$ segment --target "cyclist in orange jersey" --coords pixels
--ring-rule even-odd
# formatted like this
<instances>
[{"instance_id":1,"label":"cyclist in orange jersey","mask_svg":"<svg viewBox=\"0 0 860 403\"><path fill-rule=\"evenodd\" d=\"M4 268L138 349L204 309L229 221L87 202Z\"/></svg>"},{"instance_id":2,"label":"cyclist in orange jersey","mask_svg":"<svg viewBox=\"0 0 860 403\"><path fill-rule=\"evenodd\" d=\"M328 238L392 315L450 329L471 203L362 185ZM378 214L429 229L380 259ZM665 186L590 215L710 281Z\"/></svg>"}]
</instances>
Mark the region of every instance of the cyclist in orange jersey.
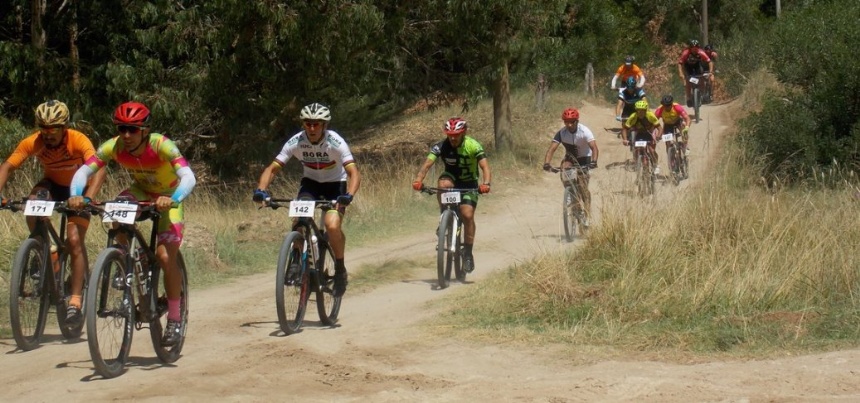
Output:
<instances>
[{"instance_id":1,"label":"cyclist in orange jersey","mask_svg":"<svg viewBox=\"0 0 860 403\"><path fill-rule=\"evenodd\" d=\"M611 89L618 89L617 85L619 77L622 84L626 84L629 77L636 79L636 88L639 89L643 88L645 81L645 76L639 66L633 63L635 59L631 54L625 57L625 63L620 65L612 79L611 85Z\"/></svg>"},{"instance_id":2,"label":"cyclist in orange jersey","mask_svg":"<svg viewBox=\"0 0 860 403\"><path fill-rule=\"evenodd\" d=\"M95 155L95 149L89 138L84 134L69 127L70 113L65 103L55 100L51 100L38 106L35 111L35 120L39 129L21 141L7 160L0 165L0 196L12 172L20 167L30 157L35 157L41 163L44 177L30 190L29 199L44 199L58 201L66 201L70 195L70 183L75 172L89 158ZM87 213L68 213L68 220L66 242L70 252L72 279L70 298L67 305L65 325L70 328L78 327L83 319L81 312L82 287L87 265L85 238L91 216ZM86 194L91 196L96 194L104 181L105 173L92 178L88 183ZM36 217L27 217L27 224L32 232L36 222ZM1 196L2 204L6 204L6 199Z\"/></svg>"}]
</instances>

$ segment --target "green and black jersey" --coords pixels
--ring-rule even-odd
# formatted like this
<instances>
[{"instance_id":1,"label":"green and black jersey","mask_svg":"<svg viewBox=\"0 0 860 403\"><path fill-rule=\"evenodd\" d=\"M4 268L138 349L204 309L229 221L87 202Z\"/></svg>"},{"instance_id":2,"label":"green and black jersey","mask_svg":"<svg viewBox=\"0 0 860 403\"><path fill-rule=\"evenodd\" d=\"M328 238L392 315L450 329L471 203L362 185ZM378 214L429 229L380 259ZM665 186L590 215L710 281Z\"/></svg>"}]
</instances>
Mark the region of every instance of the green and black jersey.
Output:
<instances>
[{"instance_id":1,"label":"green and black jersey","mask_svg":"<svg viewBox=\"0 0 860 403\"><path fill-rule=\"evenodd\" d=\"M440 158L445 167L444 172L439 176L450 176L458 187L477 187L479 175L479 167L478 162L486 157L484 150L480 143L472 137L465 136L460 146L455 149L447 139L435 144L431 149L428 159L435 161Z\"/></svg>"}]
</instances>

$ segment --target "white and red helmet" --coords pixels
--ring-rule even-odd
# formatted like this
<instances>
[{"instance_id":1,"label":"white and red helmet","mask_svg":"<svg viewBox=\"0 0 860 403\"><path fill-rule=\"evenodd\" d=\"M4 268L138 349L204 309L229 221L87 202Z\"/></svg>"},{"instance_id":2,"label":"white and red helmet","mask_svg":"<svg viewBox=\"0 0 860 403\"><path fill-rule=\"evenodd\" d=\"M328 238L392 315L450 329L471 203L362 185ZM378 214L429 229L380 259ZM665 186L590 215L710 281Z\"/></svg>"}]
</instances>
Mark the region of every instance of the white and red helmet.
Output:
<instances>
[{"instance_id":1,"label":"white and red helmet","mask_svg":"<svg viewBox=\"0 0 860 403\"><path fill-rule=\"evenodd\" d=\"M444 128L445 134L449 136L454 136L462 134L466 132L468 127L467 123L464 119L457 117L450 119L446 121Z\"/></svg>"}]
</instances>

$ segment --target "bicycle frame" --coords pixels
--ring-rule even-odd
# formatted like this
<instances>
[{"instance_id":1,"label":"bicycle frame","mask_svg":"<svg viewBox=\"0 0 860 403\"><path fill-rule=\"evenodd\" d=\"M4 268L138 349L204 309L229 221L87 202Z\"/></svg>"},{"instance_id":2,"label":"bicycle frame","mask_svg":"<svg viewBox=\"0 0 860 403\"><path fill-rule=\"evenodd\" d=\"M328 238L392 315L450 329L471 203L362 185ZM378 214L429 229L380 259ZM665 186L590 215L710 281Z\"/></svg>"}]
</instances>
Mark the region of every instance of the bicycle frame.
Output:
<instances>
[{"instance_id":1,"label":"bicycle frame","mask_svg":"<svg viewBox=\"0 0 860 403\"><path fill-rule=\"evenodd\" d=\"M664 141L666 145L667 159L672 176L672 181L676 186L680 181L680 180L685 178L687 174L685 164L686 157L684 151L686 147L683 142L679 141L681 132L676 125L673 129L672 133L664 133L662 136L662 141Z\"/></svg>"},{"instance_id":2,"label":"bicycle frame","mask_svg":"<svg viewBox=\"0 0 860 403\"><path fill-rule=\"evenodd\" d=\"M162 214L156 210L155 202L137 202L137 212L123 212L119 213L143 214L135 219L133 223L124 223L118 222L115 227L108 230L106 248L114 247L125 252L125 267L129 269L124 280L126 285L135 287L137 302L136 316L134 321L136 330L141 330L145 324L149 325L167 312L166 300L163 307L152 294L157 292L158 285L151 280L160 278L158 271L164 271L155 254L155 250L157 243L157 229ZM88 209L95 214L105 215L111 213L106 213L103 207L108 203L119 203L132 204L124 200L113 201L89 205ZM136 222L150 220L152 225L148 241L138 227ZM125 235L127 244L118 243L116 239L118 235ZM145 253L146 267L142 264L140 254L141 250ZM95 309L103 309L103 306Z\"/></svg>"},{"instance_id":3,"label":"bicycle frame","mask_svg":"<svg viewBox=\"0 0 860 403\"><path fill-rule=\"evenodd\" d=\"M638 191L640 198L654 193L654 182L655 180L653 172L654 166L651 154L648 148L648 141L642 140L634 141L634 152L637 176Z\"/></svg>"},{"instance_id":4,"label":"bicycle frame","mask_svg":"<svg viewBox=\"0 0 860 403\"><path fill-rule=\"evenodd\" d=\"M564 186L563 210L562 215L565 232L565 237L568 242L572 242L578 226L580 233L584 233L587 226L587 212L585 206L585 201L582 192L581 186L587 186L588 168L575 164L572 167L565 167L561 166L551 168L551 172L558 173ZM585 178L585 183L580 179ZM576 223L572 222L576 219Z\"/></svg>"},{"instance_id":5,"label":"bicycle frame","mask_svg":"<svg viewBox=\"0 0 860 403\"><path fill-rule=\"evenodd\" d=\"M437 188L425 188L421 191L430 194L439 194L439 201L442 207L437 228L437 284L440 290L448 287L452 270L455 274L458 281L465 281L466 273L463 267L462 254L461 250L463 233L462 229L463 225L459 207L461 203L462 193L477 192L477 189Z\"/></svg>"}]
</instances>

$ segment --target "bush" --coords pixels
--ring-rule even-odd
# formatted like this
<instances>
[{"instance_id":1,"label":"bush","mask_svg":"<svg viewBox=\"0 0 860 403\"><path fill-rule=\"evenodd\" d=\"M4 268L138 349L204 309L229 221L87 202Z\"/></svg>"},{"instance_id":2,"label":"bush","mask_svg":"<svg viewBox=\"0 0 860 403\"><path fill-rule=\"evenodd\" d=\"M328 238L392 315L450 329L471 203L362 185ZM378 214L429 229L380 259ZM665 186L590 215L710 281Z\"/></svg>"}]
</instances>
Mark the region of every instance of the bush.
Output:
<instances>
[{"instance_id":1,"label":"bush","mask_svg":"<svg viewBox=\"0 0 860 403\"><path fill-rule=\"evenodd\" d=\"M768 56L773 62L773 71L779 81L786 85L790 92L782 96L775 94L765 101L763 109L746 120L744 125L750 152L756 156L764 156L765 176L769 177L785 175L797 181L816 169L836 164L853 167L860 161L860 79L860 61L853 54L851 47L860 41L860 27L856 22L856 15L860 14L860 3L850 0L835 0L824 4L816 4L789 14L777 23L770 38Z\"/></svg>"}]
</instances>

